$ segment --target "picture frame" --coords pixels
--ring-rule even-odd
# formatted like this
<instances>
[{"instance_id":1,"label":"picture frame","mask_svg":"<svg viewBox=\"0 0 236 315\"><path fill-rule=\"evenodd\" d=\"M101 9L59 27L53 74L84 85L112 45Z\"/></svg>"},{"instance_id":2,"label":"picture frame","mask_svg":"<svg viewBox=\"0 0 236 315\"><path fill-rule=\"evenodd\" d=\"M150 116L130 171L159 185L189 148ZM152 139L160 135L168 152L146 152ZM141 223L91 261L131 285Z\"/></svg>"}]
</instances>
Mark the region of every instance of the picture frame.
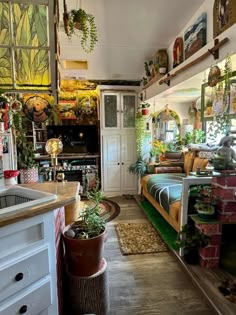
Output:
<instances>
[{"instance_id":1,"label":"picture frame","mask_svg":"<svg viewBox=\"0 0 236 315\"><path fill-rule=\"evenodd\" d=\"M213 38L217 37L220 34L230 27L235 23L236 23L236 1L234 0L215 0L213 10Z\"/></svg>"},{"instance_id":2,"label":"picture frame","mask_svg":"<svg viewBox=\"0 0 236 315\"><path fill-rule=\"evenodd\" d=\"M204 46L206 45L206 41L207 21L207 16L206 12L203 12L190 27L188 27L184 33L184 50L185 60L187 59L195 53Z\"/></svg>"}]
</instances>

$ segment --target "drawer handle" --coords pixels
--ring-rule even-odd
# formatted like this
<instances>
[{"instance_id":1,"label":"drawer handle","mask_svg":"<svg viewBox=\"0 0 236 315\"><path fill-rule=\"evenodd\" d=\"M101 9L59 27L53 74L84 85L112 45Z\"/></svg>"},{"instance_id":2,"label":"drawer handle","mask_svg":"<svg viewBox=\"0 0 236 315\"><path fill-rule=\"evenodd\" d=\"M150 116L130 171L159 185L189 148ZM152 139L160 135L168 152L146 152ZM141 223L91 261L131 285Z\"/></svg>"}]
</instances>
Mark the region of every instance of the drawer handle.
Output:
<instances>
[{"instance_id":1,"label":"drawer handle","mask_svg":"<svg viewBox=\"0 0 236 315\"><path fill-rule=\"evenodd\" d=\"M18 273L15 277L16 282L17 281L21 281L23 279L24 275L23 273Z\"/></svg>"},{"instance_id":2,"label":"drawer handle","mask_svg":"<svg viewBox=\"0 0 236 315\"><path fill-rule=\"evenodd\" d=\"M27 305L24 305L20 308L19 313L22 314L23 314L27 312Z\"/></svg>"}]
</instances>

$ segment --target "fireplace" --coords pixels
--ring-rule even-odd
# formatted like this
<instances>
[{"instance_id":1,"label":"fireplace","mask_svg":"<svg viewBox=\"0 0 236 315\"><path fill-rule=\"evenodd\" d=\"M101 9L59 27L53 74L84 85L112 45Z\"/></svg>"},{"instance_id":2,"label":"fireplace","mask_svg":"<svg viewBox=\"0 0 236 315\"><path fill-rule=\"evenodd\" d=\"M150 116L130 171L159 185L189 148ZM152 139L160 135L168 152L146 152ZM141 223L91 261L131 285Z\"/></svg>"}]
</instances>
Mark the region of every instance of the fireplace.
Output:
<instances>
[{"instance_id":1,"label":"fireplace","mask_svg":"<svg viewBox=\"0 0 236 315\"><path fill-rule=\"evenodd\" d=\"M212 178L213 193L215 197L220 197L221 201L219 202L216 210L217 214L216 221L212 222L207 222L197 223L196 226L198 228L203 232L211 237L210 244L206 247L199 250L200 258L200 265L207 268L214 268L222 266L223 261L224 257L224 253L226 253L226 247L230 247L235 249L235 235L233 241L231 238L231 243L229 243L230 235L232 236L232 230L234 229L236 222L236 178L235 174L231 175L228 171L224 171L221 176L217 176ZM221 260L221 250L223 255Z\"/></svg>"}]
</instances>

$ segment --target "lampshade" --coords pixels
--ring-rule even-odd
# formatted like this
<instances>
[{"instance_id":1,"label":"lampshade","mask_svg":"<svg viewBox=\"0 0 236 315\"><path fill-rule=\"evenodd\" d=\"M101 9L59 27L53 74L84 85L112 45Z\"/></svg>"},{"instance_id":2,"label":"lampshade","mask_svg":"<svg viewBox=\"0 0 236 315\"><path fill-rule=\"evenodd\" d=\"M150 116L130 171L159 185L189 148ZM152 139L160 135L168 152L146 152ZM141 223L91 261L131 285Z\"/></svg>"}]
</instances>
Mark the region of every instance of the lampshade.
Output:
<instances>
[{"instance_id":1,"label":"lampshade","mask_svg":"<svg viewBox=\"0 0 236 315\"><path fill-rule=\"evenodd\" d=\"M63 148L63 144L61 140L58 138L53 138L49 139L46 143L46 147L45 145L46 152L52 156L52 157L56 157L59 153L61 153Z\"/></svg>"}]
</instances>

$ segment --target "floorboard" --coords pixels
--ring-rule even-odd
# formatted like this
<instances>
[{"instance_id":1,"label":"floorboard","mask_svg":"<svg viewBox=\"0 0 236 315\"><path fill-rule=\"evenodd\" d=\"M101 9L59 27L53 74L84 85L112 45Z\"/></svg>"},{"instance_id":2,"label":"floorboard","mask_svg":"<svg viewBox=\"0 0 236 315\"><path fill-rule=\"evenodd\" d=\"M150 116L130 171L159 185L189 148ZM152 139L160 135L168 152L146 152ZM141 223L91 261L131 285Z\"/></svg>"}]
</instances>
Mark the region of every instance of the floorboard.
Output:
<instances>
[{"instance_id":1,"label":"floorboard","mask_svg":"<svg viewBox=\"0 0 236 315\"><path fill-rule=\"evenodd\" d=\"M204 315L217 314L194 283L173 252L172 251L160 253L136 255L129 255L125 256L121 253L114 225L118 222L147 222L147 217L134 199L125 199L121 197L110 198L116 202L121 206L121 211L118 217L107 224L108 236L105 246L104 255L108 264L109 283L110 305L110 310L109 315L158 315L181 314Z\"/></svg>"}]
</instances>

